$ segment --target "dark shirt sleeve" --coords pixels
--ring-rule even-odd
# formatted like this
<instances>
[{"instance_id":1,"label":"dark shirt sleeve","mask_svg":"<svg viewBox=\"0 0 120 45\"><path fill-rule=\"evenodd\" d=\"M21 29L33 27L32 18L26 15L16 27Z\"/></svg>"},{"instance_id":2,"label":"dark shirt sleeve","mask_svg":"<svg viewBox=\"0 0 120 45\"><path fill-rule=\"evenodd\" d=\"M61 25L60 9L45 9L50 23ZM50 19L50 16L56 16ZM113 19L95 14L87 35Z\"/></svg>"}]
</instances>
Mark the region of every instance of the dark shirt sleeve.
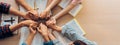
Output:
<instances>
[{"instance_id":1,"label":"dark shirt sleeve","mask_svg":"<svg viewBox=\"0 0 120 45\"><path fill-rule=\"evenodd\" d=\"M3 38L11 37L13 35L12 30L11 32L9 26L11 25L3 25L5 26L0 26L0 39L5 39Z\"/></svg>"},{"instance_id":2,"label":"dark shirt sleeve","mask_svg":"<svg viewBox=\"0 0 120 45\"><path fill-rule=\"evenodd\" d=\"M6 3L0 2L0 13L3 13L8 14L9 12L10 6L11 5Z\"/></svg>"},{"instance_id":3,"label":"dark shirt sleeve","mask_svg":"<svg viewBox=\"0 0 120 45\"><path fill-rule=\"evenodd\" d=\"M53 42L54 41L50 41L48 42L44 42L44 44L42 45L54 45Z\"/></svg>"},{"instance_id":4,"label":"dark shirt sleeve","mask_svg":"<svg viewBox=\"0 0 120 45\"><path fill-rule=\"evenodd\" d=\"M27 45L24 41L22 44L23 45Z\"/></svg>"}]
</instances>

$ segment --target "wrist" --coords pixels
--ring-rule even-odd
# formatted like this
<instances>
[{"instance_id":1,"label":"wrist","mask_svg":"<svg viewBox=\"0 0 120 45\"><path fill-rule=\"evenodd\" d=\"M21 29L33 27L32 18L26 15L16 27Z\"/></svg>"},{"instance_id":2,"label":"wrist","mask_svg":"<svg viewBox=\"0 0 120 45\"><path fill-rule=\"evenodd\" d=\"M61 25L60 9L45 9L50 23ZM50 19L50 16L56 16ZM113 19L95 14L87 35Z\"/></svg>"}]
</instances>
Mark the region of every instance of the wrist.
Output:
<instances>
[{"instance_id":1,"label":"wrist","mask_svg":"<svg viewBox=\"0 0 120 45\"><path fill-rule=\"evenodd\" d=\"M24 23L22 22L19 23L20 26L24 26Z\"/></svg>"},{"instance_id":2,"label":"wrist","mask_svg":"<svg viewBox=\"0 0 120 45\"><path fill-rule=\"evenodd\" d=\"M35 36L35 33L30 33L31 36Z\"/></svg>"},{"instance_id":3,"label":"wrist","mask_svg":"<svg viewBox=\"0 0 120 45\"><path fill-rule=\"evenodd\" d=\"M20 12L22 13L21 16L22 17L24 18L26 14L25 12Z\"/></svg>"},{"instance_id":4,"label":"wrist","mask_svg":"<svg viewBox=\"0 0 120 45\"><path fill-rule=\"evenodd\" d=\"M51 9L50 8L46 8L45 11L50 11Z\"/></svg>"},{"instance_id":5,"label":"wrist","mask_svg":"<svg viewBox=\"0 0 120 45\"><path fill-rule=\"evenodd\" d=\"M20 22L21 27L22 26L26 26L23 20L22 22Z\"/></svg>"},{"instance_id":6,"label":"wrist","mask_svg":"<svg viewBox=\"0 0 120 45\"><path fill-rule=\"evenodd\" d=\"M27 11L30 11L35 9L30 6L27 6L30 8L27 8Z\"/></svg>"},{"instance_id":7,"label":"wrist","mask_svg":"<svg viewBox=\"0 0 120 45\"><path fill-rule=\"evenodd\" d=\"M43 36L45 41L46 42L50 41L48 35L47 36Z\"/></svg>"},{"instance_id":8,"label":"wrist","mask_svg":"<svg viewBox=\"0 0 120 45\"><path fill-rule=\"evenodd\" d=\"M57 31L61 31L62 29L62 28L56 25L56 27L55 27Z\"/></svg>"},{"instance_id":9,"label":"wrist","mask_svg":"<svg viewBox=\"0 0 120 45\"><path fill-rule=\"evenodd\" d=\"M46 33L47 34L42 34L42 36L46 36L45 37L49 35Z\"/></svg>"}]
</instances>

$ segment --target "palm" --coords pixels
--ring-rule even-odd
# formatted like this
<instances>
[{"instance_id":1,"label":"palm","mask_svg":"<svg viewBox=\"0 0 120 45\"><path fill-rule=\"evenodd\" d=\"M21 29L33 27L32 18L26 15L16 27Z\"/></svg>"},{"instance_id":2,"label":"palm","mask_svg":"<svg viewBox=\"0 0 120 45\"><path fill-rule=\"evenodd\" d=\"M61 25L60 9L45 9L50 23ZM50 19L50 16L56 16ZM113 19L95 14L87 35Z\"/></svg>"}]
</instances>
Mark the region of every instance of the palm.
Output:
<instances>
[{"instance_id":1,"label":"palm","mask_svg":"<svg viewBox=\"0 0 120 45\"><path fill-rule=\"evenodd\" d=\"M47 26L45 26L45 25L41 23L39 26L38 31L43 35L47 35L48 33Z\"/></svg>"}]
</instances>

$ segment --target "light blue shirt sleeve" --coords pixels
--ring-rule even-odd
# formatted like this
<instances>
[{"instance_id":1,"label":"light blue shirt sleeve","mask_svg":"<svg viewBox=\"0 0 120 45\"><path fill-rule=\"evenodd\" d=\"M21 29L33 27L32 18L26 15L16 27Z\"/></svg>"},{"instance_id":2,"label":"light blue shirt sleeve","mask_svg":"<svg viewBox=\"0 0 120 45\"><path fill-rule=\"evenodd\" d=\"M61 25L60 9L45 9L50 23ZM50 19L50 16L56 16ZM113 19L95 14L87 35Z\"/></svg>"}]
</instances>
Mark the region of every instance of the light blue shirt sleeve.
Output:
<instances>
[{"instance_id":1,"label":"light blue shirt sleeve","mask_svg":"<svg viewBox=\"0 0 120 45\"><path fill-rule=\"evenodd\" d=\"M23 45L27 45L24 41L22 44Z\"/></svg>"},{"instance_id":2,"label":"light blue shirt sleeve","mask_svg":"<svg viewBox=\"0 0 120 45\"><path fill-rule=\"evenodd\" d=\"M72 41L79 40L80 40L84 42L88 45L97 45L95 42L91 41L86 38L82 36L78 33L77 33L75 29L74 31L74 28L70 26L66 25L65 24L62 28L62 35L66 37Z\"/></svg>"},{"instance_id":3,"label":"light blue shirt sleeve","mask_svg":"<svg viewBox=\"0 0 120 45\"><path fill-rule=\"evenodd\" d=\"M56 39L54 40L53 41L54 45L65 45L57 39Z\"/></svg>"}]
</instances>

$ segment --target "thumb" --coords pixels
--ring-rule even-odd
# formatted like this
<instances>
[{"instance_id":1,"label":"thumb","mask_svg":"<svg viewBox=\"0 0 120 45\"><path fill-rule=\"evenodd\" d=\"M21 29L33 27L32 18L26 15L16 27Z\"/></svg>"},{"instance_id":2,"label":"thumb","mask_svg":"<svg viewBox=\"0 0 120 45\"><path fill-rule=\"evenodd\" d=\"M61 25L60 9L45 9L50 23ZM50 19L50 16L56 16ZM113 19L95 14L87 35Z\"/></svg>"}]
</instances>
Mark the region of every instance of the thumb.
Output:
<instances>
[{"instance_id":1,"label":"thumb","mask_svg":"<svg viewBox=\"0 0 120 45\"><path fill-rule=\"evenodd\" d=\"M39 32L42 32L38 26L37 29Z\"/></svg>"},{"instance_id":2,"label":"thumb","mask_svg":"<svg viewBox=\"0 0 120 45\"><path fill-rule=\"evenodd\" d=\"M33 31L32 27L30 25L29 27L30 31Z\"/></svg>"}]
</instances>

